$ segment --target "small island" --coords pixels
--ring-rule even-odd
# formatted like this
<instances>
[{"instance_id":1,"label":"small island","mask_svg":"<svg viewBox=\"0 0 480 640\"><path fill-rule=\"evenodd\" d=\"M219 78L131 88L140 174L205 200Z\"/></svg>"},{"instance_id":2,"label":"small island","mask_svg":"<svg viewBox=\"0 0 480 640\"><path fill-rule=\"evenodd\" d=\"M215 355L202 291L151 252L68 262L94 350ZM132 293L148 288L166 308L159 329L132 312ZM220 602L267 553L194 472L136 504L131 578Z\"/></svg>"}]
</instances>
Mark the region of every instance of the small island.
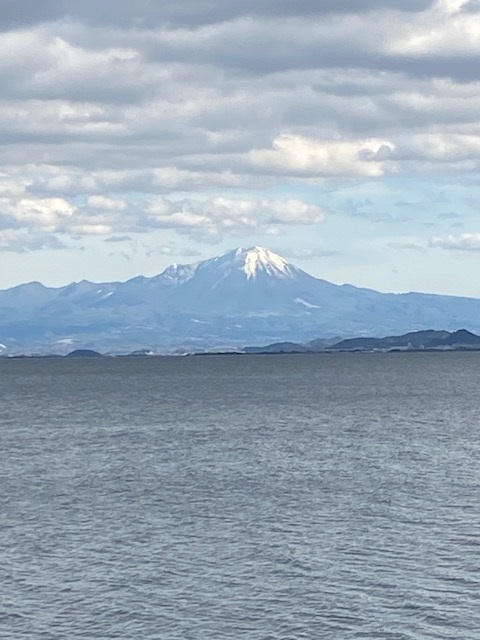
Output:
<instances>
[{"instance_id":1,"label":"small island","mask_svg":"<svg viewBox=\"0 0 480 640\"><path fill-rule=\"evenodd\" d=\"M64 356L70 358L94 358L103 357L102 354L96 351L88 349L77 349Z\"/></svg>"}]
</instances>

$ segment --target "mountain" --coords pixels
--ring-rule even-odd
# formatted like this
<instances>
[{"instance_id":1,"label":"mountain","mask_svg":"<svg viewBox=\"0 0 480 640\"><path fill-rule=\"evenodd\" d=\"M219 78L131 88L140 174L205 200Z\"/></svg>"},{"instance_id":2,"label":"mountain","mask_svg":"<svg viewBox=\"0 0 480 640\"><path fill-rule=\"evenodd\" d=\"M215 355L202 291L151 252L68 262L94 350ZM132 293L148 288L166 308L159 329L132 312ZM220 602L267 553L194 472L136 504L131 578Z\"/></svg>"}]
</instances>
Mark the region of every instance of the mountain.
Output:
<instances>
[{"instance_id":1,"label":"mountain","mask_svg":"<svg viewBox=\"0 0 480 640\"><path fill-rule=\"evenodd\" d=\"M303 342L340 336L390 335L439 327L452 331L462 328L472 331L480 331L480 299L416 293L386 294L349 285L337 285L310 275L265 248L253 247L248 249L236 249L218 257L188 265L172 265L155 277L138 276L125 282L97 283L83 281L58 288L47 287L35 282L0 291L0 342L8 353L31 352L39 353L91 349L103 352L123 353L145 349L165 352L180 349L231 347L272 342Z\"/></svg>"}]
</instances>

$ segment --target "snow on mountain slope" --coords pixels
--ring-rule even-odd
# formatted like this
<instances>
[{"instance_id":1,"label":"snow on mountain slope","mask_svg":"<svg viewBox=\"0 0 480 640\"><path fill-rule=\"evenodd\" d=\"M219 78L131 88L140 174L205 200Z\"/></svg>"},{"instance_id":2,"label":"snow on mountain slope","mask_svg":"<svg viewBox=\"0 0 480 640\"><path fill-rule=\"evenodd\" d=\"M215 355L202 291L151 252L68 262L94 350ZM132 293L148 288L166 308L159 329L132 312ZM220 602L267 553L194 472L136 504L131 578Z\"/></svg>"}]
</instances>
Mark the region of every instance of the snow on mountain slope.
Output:
<instances>
[{"instance_id":1,"label":"snow on mountain slope","mask_svg":"<svg viewBox=\"0 0 480 640\"><path fill-rule=\"evenodd\" d=\"M175 286L184 283L193 277L197 268L202 263L197 263L185 265L175 263L166 268L160 275L153 278L157 281L168 286Z\"/></svg>"},{"instance_id":2,"label":"snow on mountain slope","mask_svg":"<svg viewBox=\"0 0 480 640\"><path fill-rule=\"evenodd\" d=\"M244 249L240 248L225 255L226 259L231 261L232 268L235 268L243 272L248 280L257 278L258 275L262 273L273 277L288 278L294 277L296 268L286 262L284 258L265 248L255 246L248 249Z\"/></svg>"},{"instance_id":3,"label":"snow on mountain slope","mask_svg":"<svg viewBox=\"0 0 480 640\"><path fill-rule=\"evenodd\" d=\"M258 272L262 271L274 277L291 277L291 272L290 267L286 261L278 255L266 249L259 247L254 247L245 251L237 250L236 258L243 264L242 268L248 279L256 277Z\"/></svg>"}]
</instances>

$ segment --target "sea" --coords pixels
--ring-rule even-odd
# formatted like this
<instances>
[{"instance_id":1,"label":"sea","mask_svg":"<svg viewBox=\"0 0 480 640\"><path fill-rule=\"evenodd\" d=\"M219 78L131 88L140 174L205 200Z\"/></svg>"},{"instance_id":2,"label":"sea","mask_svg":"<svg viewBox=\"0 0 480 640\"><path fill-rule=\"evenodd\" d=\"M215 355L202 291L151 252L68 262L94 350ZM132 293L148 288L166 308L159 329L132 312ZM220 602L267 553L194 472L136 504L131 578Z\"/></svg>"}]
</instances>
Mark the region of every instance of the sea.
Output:
<instances>
[{"instance_id":1,"label":"sea","mask_svg":"<svg viewBox=\"0 0 480 640\"><path fill-rule=\"evenodd\" d=\"M218 640L414 640L433 639L478 640L480 636L480 353L426 353L215 356L61 359L0 359L0 639L5 640Z\"/></svg>"}]
</instances>

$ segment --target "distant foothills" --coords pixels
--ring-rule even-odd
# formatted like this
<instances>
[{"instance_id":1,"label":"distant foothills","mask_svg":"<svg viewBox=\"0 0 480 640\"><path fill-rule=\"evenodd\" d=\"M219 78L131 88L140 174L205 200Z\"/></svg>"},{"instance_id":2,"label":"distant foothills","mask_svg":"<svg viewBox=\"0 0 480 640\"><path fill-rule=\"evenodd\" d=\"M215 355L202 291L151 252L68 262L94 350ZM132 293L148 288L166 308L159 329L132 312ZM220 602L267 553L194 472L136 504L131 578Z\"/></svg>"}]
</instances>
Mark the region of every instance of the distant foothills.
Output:
<instances>
[{"instance_id":1,"label":"distant foothills","mask_svg":"<svg viewBox=\"0 0 480 640\"><path fill-rule=\"evenodd\" d=\"M99 353L113 355L151 355L211 352L305 352L351 350L407 350L477 348L480 331L480 299L419 293L388 294L347 284L337 285L312 276L265 248L253 247L247 249L235 249L223 255L193 264L172 265L155 277L138 276L125 282L96 283L83 281L57 288L47 287L36 281L0 291L0 355L10 356L33 355ZM364 336L392 336L384 338Z\"/></svg>"},{"instance_id":2,"label":"distant foothills","mask_svg":"<svg viewBox=\"0 0 480 640\"><path fill-rule=\"evenodd\" d=\"M228 355L292 354L350 352L408 352L449 351L480 351L480 336L463 329L454 332L431 330L412 332L398 336L389 336L381 338L369 337L362 337L338 340L318 338L306 343L284 342L274 343L263 346L247 346L241 349L223 350L203 350L189 352L183 349L167 354L160 354L147 349L131 352L127 354L118 354L114 357L143 357L166 355L174 356L197 355ZM78 349L70 352L63 356L59 354L37 355L23 355L11 356L15 358L38 357L95 358L112 355L86 349Z\"/></svg>"},{"instance_id":3,"label":"distant foothills","mask_svg":"<svg viewBox=\"0 0 480 640\"><path fill-rule=\"evenodd\" d=\"M358 351L369 352L416 351L425 351L480 350L480 336L463 329L454 332L431 330L412 332L398 336L389 336L381 338L369 337L364 337L336 340L326 340L318 339L302 344L290 342L280 343L275 343L261 347L248 347L244 349L245 353L305 353Z\"/></svg>"}]
</instances>

